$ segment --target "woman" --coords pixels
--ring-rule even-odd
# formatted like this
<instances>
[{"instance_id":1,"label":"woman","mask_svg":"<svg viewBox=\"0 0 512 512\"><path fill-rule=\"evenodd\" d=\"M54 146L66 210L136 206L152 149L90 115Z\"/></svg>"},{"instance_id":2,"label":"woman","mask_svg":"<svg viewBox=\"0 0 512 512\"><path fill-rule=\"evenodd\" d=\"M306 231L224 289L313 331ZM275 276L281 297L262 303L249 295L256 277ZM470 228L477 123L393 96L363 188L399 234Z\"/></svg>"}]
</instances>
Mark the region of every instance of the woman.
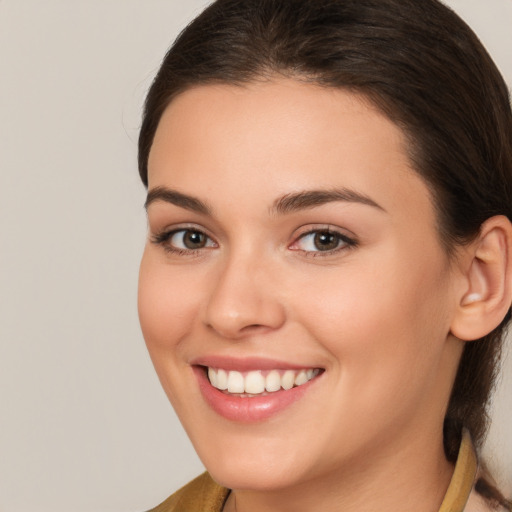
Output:
<instances>
[{"instance_id":1,"label":"woman","mask_svg":"<svg viewBox=\"0 0 512 512\"><path fill-rule=\"evenodd\" d=\"M161 504L155 511L187 510L236 511L429 511L488 510L509 505L476 461L487 427L486 408L494 380L512 297L512 118L506 85L477 38L455 14L435 0L217 0L185 29L168 53L147 97L139 144L139 170L146 187L149 235L140 270L139 311L144 336L159 378L208 472Z\"/></svg>"}]
</instances>

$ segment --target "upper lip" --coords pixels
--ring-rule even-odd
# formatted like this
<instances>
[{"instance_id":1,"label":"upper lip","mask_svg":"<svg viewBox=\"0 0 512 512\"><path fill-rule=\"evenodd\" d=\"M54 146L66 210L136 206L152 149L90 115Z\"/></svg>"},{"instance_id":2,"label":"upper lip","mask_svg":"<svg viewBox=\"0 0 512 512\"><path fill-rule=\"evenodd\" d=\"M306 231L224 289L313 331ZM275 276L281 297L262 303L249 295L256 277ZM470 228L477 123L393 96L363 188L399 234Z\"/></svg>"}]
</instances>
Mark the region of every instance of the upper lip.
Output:
<instances>
[{"instance_id":1,"label":"upper lip","mask_svg":"<svg viewBox=\"0 0 512 512\"><path fill-rule=\"evenodd\" d=\"M190 365L202 366L227 370L240 371L267 370L277 369L288 370L296 370L314 368L321 368L317 366L309 364L297 364L275 359L255 357L239 358L214 355L198 357L190 361Z\"/></svg>"}]
</instances>

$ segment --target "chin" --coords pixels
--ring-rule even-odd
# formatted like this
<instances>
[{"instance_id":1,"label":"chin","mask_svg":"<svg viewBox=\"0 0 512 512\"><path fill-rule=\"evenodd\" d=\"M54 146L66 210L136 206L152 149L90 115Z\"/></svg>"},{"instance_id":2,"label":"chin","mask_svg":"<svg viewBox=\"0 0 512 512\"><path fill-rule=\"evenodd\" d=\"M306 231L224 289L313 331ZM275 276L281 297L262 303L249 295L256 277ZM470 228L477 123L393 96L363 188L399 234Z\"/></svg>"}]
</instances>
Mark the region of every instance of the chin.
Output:
<instances>
[{"instance_id":1,"label":"chin","mask_svg":"<svg viewBox=\"0 0 512 512\"><path fill-rule=\"evenodd\" d=\"M291 471L287 468L274 464L270 460L267 465L248 463L246 461L239 463L232 461L226 461L226 464L216 464L207 468L213 479L221 485L229 489L272 492L291 487L301 480L301 475Z\"/></svg>"},{"instance_id":2,"label":"chin","mask_svg":"<svg viewBox=\"0 0 512 512\"><path fill-rule=\"evenodd\" d=\"M303 451L289 445L282 439L268 439L256 436L252 439L247 437L243 439L232 436L225 439L226 444L220 440L207 446L196 446L197 451L203 463L214 480L221 485L230 489L242 490L265 491L269 492L292 487L298 483L308 479L308 473L315 464L308 464L308 460L304 456Z\"/></svg>"}]
</instances>

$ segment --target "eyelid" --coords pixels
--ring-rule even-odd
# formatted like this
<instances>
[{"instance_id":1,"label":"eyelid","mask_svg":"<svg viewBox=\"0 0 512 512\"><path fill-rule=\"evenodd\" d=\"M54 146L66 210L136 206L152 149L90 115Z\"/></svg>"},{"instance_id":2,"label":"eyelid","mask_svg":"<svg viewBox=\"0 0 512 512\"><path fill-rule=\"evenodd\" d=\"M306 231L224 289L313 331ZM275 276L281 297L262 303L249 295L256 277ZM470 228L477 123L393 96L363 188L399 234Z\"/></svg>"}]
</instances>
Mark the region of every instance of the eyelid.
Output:
<instances>
[{"instance_id":1,"label":"eyelid","mask_svg":"<svg viewBox=\"0 0 512 512\"><path fill-rule=\"evenodd\" d=\"M204 234L210 238L214 239L215 237L211 234L210 230L202 225L191 222L178 222L174 224L167 224L162 227L156 226L152 227L151 224L149 230L151 237L156 237L168 235L180 231L196 231Z\"/></svg>"},{"instance_id":2,"label":"eyelid","mask_svg":"<svg viewBox=\"0 0 512 512\"><path fill-rule=\"evenodd\" d=\"M150 235L150 241L155 244L161 246L169 253L179 255L185 255L190 256L197 255L202 251L218 247L218 244L214 238L214 237L209 234L208 230L201 226L190 224L183 225L168 226ZM175 234L182 232L186 233L187 232L195 232L203 234L213 244L209 244L204 247L194 249L174 247L169 242Z\"/></svg>"},{"instance_id":3,"label":"eyelid","mask_svg":"<svg viewBox=\"0 0 512 512\"><path fill-rule=\"evenodd\" d=\"M302 252L309 256L327 256L358 246L358 241L354 235L348 235L345 231L331 225L317 225L311 226L310 224L303 232L299 232L295 237L293 242L289 245L289 249ZM299 242L308 236L319 233L328 233L336 236L343 244L339 247L332 249L323 251L321 250L307 250L296 247Z\"/></svg>"}]
</instances>

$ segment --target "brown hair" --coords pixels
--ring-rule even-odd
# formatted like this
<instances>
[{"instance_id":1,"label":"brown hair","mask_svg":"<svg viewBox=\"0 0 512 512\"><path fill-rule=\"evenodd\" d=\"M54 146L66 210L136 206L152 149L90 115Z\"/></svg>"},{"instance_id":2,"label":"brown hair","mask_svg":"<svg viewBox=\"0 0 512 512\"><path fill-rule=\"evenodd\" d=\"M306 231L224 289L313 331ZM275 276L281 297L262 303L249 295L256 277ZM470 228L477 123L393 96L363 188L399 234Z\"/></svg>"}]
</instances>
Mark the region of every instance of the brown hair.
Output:
<instances>
[{"instance_id":1,"label":"brown hair","mask_svg":"<svg viewBox=\"0 0 512 512\"><path fill-rule=\"evenodd\" d=\"M457 244L466 243L478 234L481 224L489 217L502 214L512 220L512 115L507 87L492 60L474 33L454 12L436 0L216 0L183 31L170 49L147 95L139 141L139 173L147 187L147 163L155 132L163 112L175 96L193 86L217 82L235 84L267 79L277 74L362 93L403 130L408 139L411 163L431 189L437 211L440 236L449 254ZM469 429L477 449L483 444L488 424L487 407L498 370L505 326L511 315L509 310L501 325L478 342L466 344L446 414L444 428L445 453L449 461L456 461L463 426ZM483 479L478 486L479 492L496 503L508 503Z\"/></svg>"}]
</instances>

